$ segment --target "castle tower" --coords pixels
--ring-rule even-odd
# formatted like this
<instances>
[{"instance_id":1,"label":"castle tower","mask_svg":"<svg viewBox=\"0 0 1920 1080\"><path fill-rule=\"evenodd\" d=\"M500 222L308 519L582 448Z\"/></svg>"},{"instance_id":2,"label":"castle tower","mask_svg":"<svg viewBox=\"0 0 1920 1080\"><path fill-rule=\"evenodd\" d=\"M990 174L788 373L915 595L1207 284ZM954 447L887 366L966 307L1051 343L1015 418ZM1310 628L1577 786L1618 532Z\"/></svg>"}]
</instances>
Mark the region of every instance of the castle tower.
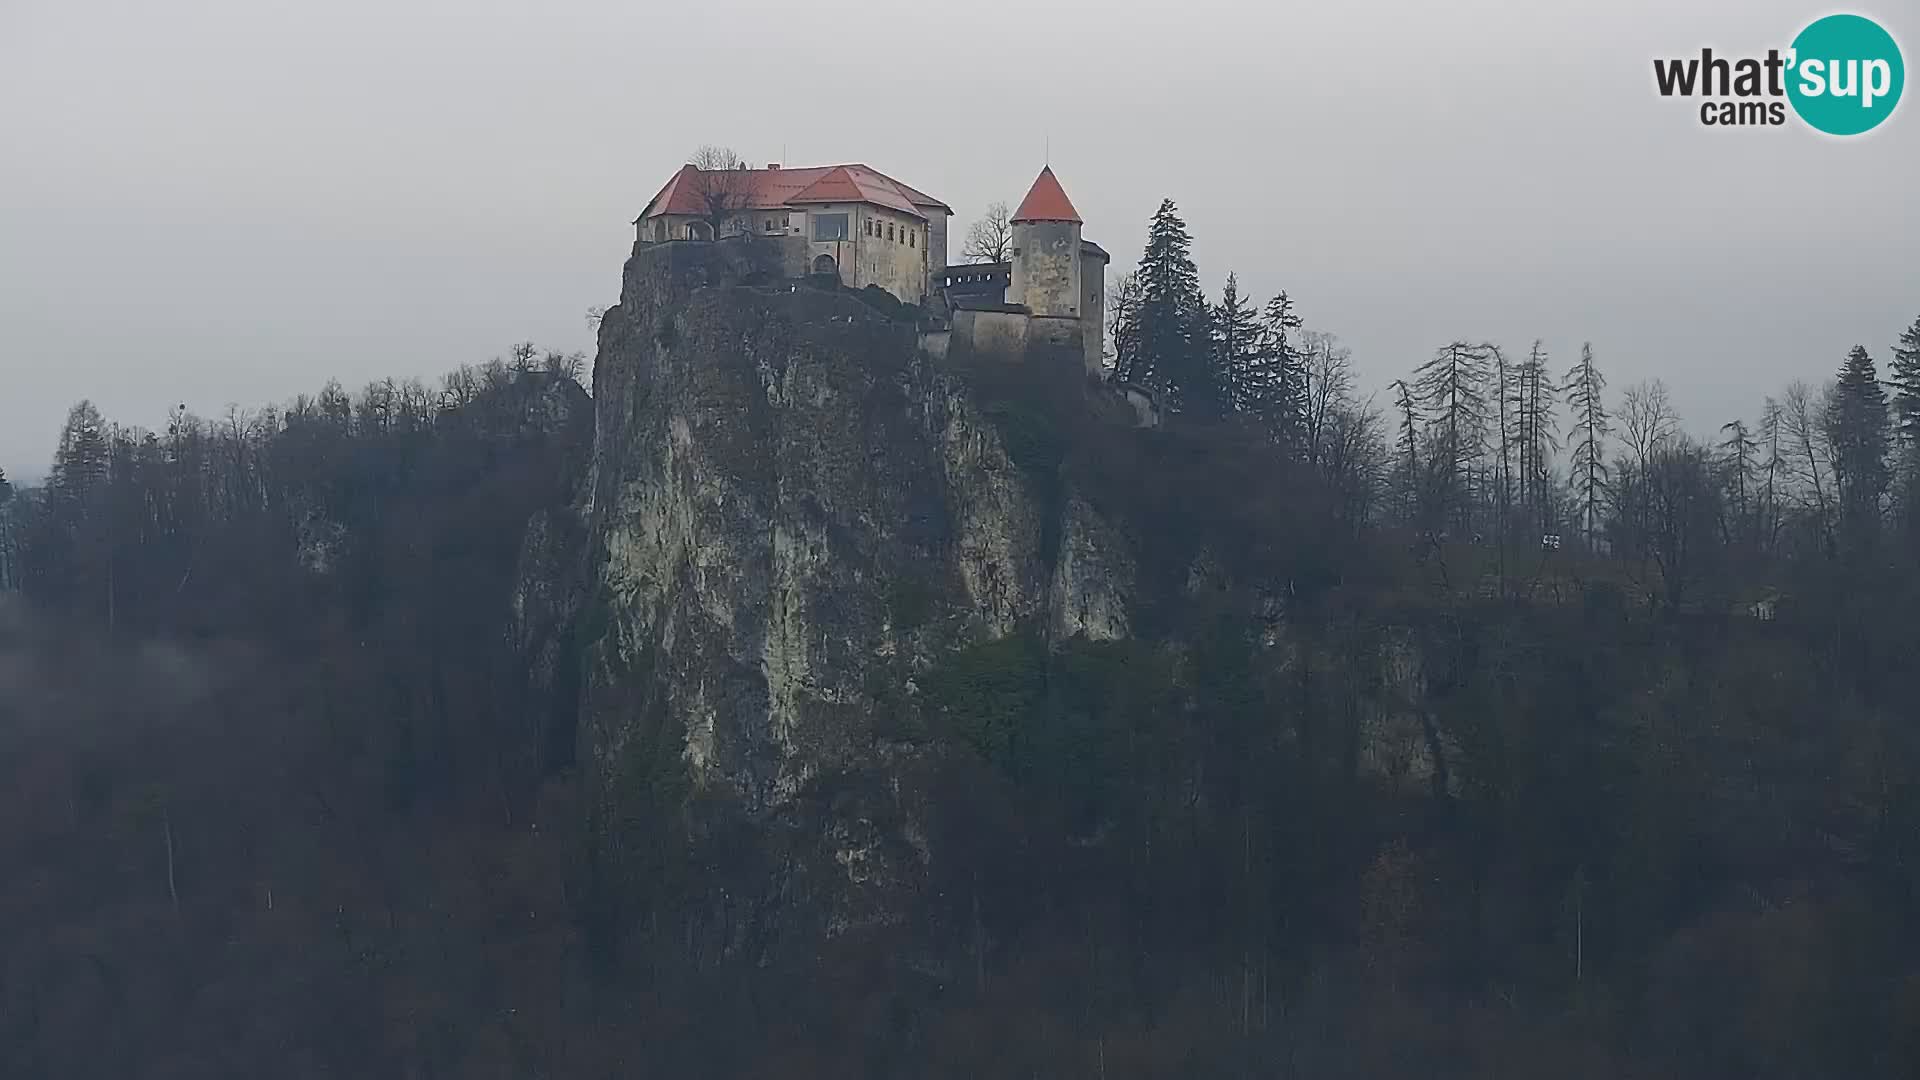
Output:
<instances>
[{"instance_id":1,"label":"castle tower","mask_svg":"<svg viewBox=\"0 0 1920 1080\"><path fill-rule=\"evenodd\" d=\"M1044 167L1012 217L1012 252L1011 281L1007 296L1009 302L1026 305L1034 316L1079 319L1082 314L1082 221L1051 169Z\"/></svg>"}]
</instances>

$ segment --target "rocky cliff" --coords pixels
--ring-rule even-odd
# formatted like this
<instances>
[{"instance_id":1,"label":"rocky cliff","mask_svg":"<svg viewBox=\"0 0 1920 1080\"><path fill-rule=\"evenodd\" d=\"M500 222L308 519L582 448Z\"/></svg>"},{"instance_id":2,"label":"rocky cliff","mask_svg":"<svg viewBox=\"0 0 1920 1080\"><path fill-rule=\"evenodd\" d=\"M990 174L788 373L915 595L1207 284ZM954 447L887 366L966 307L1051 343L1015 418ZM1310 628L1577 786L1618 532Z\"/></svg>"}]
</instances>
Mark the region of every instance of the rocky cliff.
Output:
<instances>
[{"instance_id":1,"label":"rocky cliff","mask_svg":"<svg viewBox=\"0 0 1920 1080\"><path fill-rule=\"evenodd\" d=\"M892 920L930 861L919 782L931 747L902 733L919 730L920 677L956 648L1020 633L1053 643L1126 638L1138 618L1143 550L1093 486L1061 469L1060 433L1046 418L980 386L1010 372L970 370L921 352L913 323L855 294L783 280L767 246L741 242L638 247L625 270L621 299L603 318L593 384L597 426L592 466L575 518L537 518L526 539L515 631L594 792L596 844L607 868L636 889L667 870L651 853L662 831L710 843L742 823L761 859L731 860L744 876L731 903L751 910L718 913L720 949L739 946L772 896L784 911L806 911L827 932ZM1131 411L1065 359L1036 354L1010 361L1037 369L1010 373L1065 399L1088 423L1134 439ZM1168 574L1190 592L1197 569Z\"/></svg>"}]
</instances>

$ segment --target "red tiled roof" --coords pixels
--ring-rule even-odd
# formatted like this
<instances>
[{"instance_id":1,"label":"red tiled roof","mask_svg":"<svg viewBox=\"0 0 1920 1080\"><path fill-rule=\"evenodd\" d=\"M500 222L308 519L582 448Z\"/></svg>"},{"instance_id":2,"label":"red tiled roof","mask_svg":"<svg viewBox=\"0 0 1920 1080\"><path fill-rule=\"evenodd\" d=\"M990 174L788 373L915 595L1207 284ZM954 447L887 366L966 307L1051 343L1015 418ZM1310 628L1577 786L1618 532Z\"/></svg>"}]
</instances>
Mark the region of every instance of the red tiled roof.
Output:
<instances>
[{"instance_id":1,"label":"red tiled roof","mask_svg":"<svg viewBox=\"0 0 1920 1080\"><path fill-rule=\"evenodd\" d=\"M1082 223L1081 219L1049 166L1041 171L1010 221L1014 222L1027 221L1059 221Z\"/></svg>"},{"instance_id":2,"label":"red tiled roof","mask_svg":"<svg viewBox=\"0 0 1920 1080\"><path fill-rule=\"evenodd\" d=\"M952 214L951 208L943 202L894 179L893 184L902 191L915 206L937 209Z\"/></svg>"},{"instance_id":3,"label":"red tiled roof","mask_svg":"<svg viewBox=\"0 0 1920 1080\"><path fill-rule=\"evenodd\" d=\"M835 166L819 179L798 193L789 197L788 201L795 204L826 202L863 202L884 206L915 217L924 217L900 188L887 177L862 165Z\"/></svg>"},{"instance_id":4,"label":"red tiled roof","mask_svg":"<svg viewBox=\"0 0 1920 1080\"><path fill-rule=\"evenodd\" d=\"M776 209L799 202L870 202L923 218L922 208L951 214L948 206L863 164L818 167L742 170L737 182L741 183L747 209L764 210ZM638 220L661 214L704 214L701 171L691 164L683 166L647 205Z\"/></svg>"}]
</instances>

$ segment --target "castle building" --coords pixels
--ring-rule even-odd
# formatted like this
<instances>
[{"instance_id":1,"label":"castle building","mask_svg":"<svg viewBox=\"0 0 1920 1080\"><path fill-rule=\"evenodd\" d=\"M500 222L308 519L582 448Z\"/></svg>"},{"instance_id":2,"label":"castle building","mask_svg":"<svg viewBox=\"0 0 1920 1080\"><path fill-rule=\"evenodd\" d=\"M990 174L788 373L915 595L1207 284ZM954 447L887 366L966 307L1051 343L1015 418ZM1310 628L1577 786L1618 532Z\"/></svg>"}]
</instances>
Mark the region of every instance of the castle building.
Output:
<instances>
[{"instance_id":1,"label":"castle building","mask_svg":"<svg viewBox=\"0 0 1920 1080\"><path fill-rule=\"evenodd\" d=\"M790 273L832 275L848 288L880 287L907 305L925 306L929 318L945 328L928 340L943 348L954 339L976 352L1026 355L1039 348L1081 356L1088 372L1097 374L1103 361L1107 251L1082 236L1083 221L1050 167L1044 167L1011 217L1011 256L1006 262L947 265L947 220L953 212L945 203L863 164L802 168L703 170L689 163L670 178L634 221L640 244L746 236L778 240Z\"/></svg>"},{"instance_id":2,"label":"castle building","mask_svg":"<svg viewBox=\"0 0 1920 1080\"><path fill-rule=\"evenodd\" d=\"M955 324L1008 323L1007 316L1024 316L1025 324L998 332L1017 334L1021 340L1065 341L1077 338L1084 350L1084 362L1089 373L1099 371L1104 355L1105 275L1110 256L1101 246L1083 237L1083 221L1050 166L1044 167L1011 217L1011 258L1005 262L946 266L933 286L938 302L951 312Z\"/></svg>"},{"instance_id":3,"label":"castle building","mask_svg":"<svg viewBox=\"0 0 1920 1080\"><path fill-rule=\"evenodd\" d=\"M805 265L810 273L834 274L849 288L878 285L905 303L918 305L926 301L933 270L945 266L950 206L862 163L785 170L778 163L762 169L702 170L689 163L674 175L634 221L640 243L714 239L714 221L719 220L721 237L743 234L797 239L806 246Z\"/></svg>"}]
</instances>

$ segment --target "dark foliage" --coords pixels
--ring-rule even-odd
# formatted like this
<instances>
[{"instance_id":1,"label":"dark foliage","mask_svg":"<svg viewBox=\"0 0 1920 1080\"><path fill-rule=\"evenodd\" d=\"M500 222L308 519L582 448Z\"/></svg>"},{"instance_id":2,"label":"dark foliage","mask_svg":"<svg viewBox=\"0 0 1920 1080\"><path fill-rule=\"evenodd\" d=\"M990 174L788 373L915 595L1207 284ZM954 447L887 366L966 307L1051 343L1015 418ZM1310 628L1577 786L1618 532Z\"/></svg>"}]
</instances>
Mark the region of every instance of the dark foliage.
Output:
<instances>
[{"instance_id":1,"label":"dark foliage","mask_svg":"<svg viewBox=\"0 0 1920 1080\"><path fill-rule=\"evenodd\" d=\"M1357 438L1339 467L1245 410L1186 411L1150 431L1077 371L1002 366L966 373L1018 466L1051 499L1084 498L1127 536L1139 575L1131 640L1047 642L1037 629L960 649L898 688L874 741L915 749L927 874L894 923L822 940L740 942L736 897L760 895L810 839L821 807L886 824L890 806L844 777L819 777L797 818L754 832L689 788L673 716L639 717L610 801L588 805L573 764L565 702L541 701L508 632L526 522L575 499L592 433L566 358L535 358L454 375L439 392L389 382L210 424L181 413L165 434L122 431L84 405L70 415L48 487L4 504L22 592L0 606L0 1076L1593 1076L1910 1076L1920 1063L1920 734L1907 686L1920 568L1897 498L1910 467L1860 426L1879 411L1856 356L1795 454L1786 407L1715 454L1673 435L1607 473L1602 382L1589 354L1574 371L1572 469L1554 481L1551 389L1538 351L1509 386L1475 386L1478 347L1458 346L1401 389L1403 445ZM903 626L931 616L939 581L876 582ZM1513 403L1514 465L1489 469L1486 406ZM1572 523L1565 548L1506 551L1534 523ZM601 905L608 895L641 896L653 922L638 930ZM1241 353L1246 310L1215 322L1217 355ZM593 858L587 837L615 833L633 846L618 868ZM591 641L614 616L601 599L572 631ZM1343 401L1325 430L1377 422ZM1811 492L1840 478L1832 510Z\"/></svg>"}]
</instances>

